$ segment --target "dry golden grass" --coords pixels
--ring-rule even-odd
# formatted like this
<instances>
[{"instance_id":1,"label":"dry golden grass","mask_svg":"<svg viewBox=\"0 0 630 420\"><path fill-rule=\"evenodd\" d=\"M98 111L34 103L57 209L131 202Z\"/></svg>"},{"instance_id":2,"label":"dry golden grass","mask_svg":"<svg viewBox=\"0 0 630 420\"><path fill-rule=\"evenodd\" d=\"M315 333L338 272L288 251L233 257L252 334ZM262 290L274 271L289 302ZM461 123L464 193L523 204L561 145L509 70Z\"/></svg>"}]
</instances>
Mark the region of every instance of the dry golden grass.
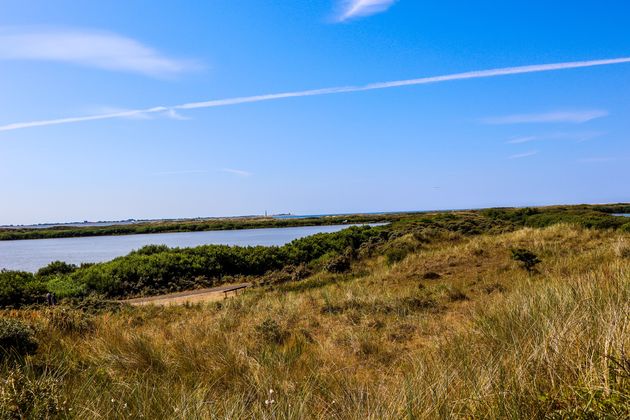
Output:
<instances>
[{"instance_id":1,"label":"dry golden grass","mask_svg":"<svg viewBox=\"0 0 630 420\"><path fill-rule=\"evenodd\" d=\"M619 245L628 239L621 234L558 226L542 230L528 229L497 236L485 236L428 244L395 265L387 265L383 257L361 261L350 275L320 274L299 282L250 290L241 296L225 301L176 307L137 307L94 316L88 321L95 326L87 332L53 327L46 312L17 312L12 315L27 318L39 327L40 350L22 369L25 384L54 381L39 398L50 398L61 417L93 418L319 418L323 419L440 418L543 418L548 417L621 418L630 416L629 375L630 261L619 252ZM542 258L538 273L528 274L509 258L511 247L527 247Z\"/></svg>"}]
</instances>

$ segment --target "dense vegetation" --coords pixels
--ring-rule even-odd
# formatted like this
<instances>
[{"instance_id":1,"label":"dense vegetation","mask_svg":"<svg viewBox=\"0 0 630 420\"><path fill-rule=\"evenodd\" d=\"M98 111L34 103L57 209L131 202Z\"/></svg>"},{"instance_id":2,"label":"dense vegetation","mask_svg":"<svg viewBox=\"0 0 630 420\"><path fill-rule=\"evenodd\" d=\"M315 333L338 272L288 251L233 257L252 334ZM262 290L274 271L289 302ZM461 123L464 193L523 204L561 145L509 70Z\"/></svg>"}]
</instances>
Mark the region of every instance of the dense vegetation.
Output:
<instances>
[{"instance_id":1,"label":"dense vegetation","mask_svg":"<svg viewBox=\"0 0 630 420\"><path fill-rule=\"evenodd\" d=\"M235 276L259 276L268 272L280 270L291 271L308 270L309 266L323 265L330 259L348 252L349 256L358 251L362 244L386 239L388 235L383 229L366 226L349 228L333 234L320 234L296 240L282 247L246 247L210 245L184 249L171 249L165 246L147 246L120 258L102 264L88 264L78 267L61 262L55 262L41 269L35 274L11 271L0 272L0 306L18 307L32 303L43 303L47 292L54 292L58 298L83 297L93 294L108 298L156 294L214 285L227 281Z\"/></svg>"},{"instance_id":2,"label":"dense vegetation","mask_svg":"<svg viewBox=\"0 0 630 420\"><path fill-rule=\"evenodd\" d=\"M421 243L430 241L444 232L467 235L510 232L523 227L543 227L559 223L569 223L587 228L614 229L630 232L630 219L609 214L630 210L624 205L604 206L560 206L543 208L491 209L476 211L389 215L391 225L376 227L352 227L333 234L321 234L296 240L282 247L237 247L210 245L186 249L171 249L164 246L148 246L106 263L88 264L78 267L61 262L55 262L33 274L13 271L0 271L0 307L20 307L30 304L44 303L46 292L52 292L59 298L82 298L96 296L106 299L160 294L216 285L232 281L240 277L265 276L275 279L293 280L321 270L340 273L348 271L351 262L369 254L376 249L383 253L390 264L398 262L415 249L415 245L395 240L408 234Z\"/></svg>"},{"instance_id":3,"label":"dense vegetation","mask_svg":"<svg viewBox=\"0 0 630 420\"><path fill-rule=\"evenodd\" d=\"M125 418L400 419L469 418L554 419L622 419L630 417L630 235L622 230L588 228L562 223L543 228L525 228L503 216L493 219L474 213L455 218L439 216L433 225L420 220L378 229L361 229L302 242L293 252L314 258L310 273L292 279L275 271L258 278L261 285L229 300L172 307L147 307L77 308L64 304L58 308L7 310L1 316L21 321L5 328L13 343L37 341L38 346L0 364L0 418ZM193 258L182 251L150 248L120 260L121 266L148 256ZM58 263L45 274L68 276L69 267ZM520 264L538 260L532 271ZM471 234L483 228L492 233Z\"/></svg>"}]
</instances>

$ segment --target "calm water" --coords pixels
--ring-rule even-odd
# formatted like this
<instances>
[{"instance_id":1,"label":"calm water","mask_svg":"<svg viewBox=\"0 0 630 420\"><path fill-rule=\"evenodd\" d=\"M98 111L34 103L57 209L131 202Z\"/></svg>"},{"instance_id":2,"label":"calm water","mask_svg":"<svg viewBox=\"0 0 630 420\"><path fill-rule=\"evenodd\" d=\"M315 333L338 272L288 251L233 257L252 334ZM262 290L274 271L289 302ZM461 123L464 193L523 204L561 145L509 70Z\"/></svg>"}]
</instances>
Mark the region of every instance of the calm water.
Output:
<instances>
[{"instance_id":1,"label":"calm water","mask_svg":"<svg viewBox=\"0 0 630 420\"><path fill-rule=\"evenodd\" d=\"M630 217L630 213L621 213L617 214L613 214L614 216L629 217Z\"/></svg>"},{"instance_id":2,"label":"calm water","mask_svg":"<svg viewBox=\"0 0 630 420\"><path fill-rule=\"evenodd\" d=\"M348 225L336 225L332 226L323 226L257 229L222 231L192 232L114 236L10 241L0 241L0 269L18 270L34 272L53 261L59 260L75 264L86 262L99 262L108 261L149 244L166 245L170 247L192 247L209 244L215 244L249 246L261 245L265 246L282 245L296 239L315 234L335 232L350 226Z\"/></svg>"}]
</instances>

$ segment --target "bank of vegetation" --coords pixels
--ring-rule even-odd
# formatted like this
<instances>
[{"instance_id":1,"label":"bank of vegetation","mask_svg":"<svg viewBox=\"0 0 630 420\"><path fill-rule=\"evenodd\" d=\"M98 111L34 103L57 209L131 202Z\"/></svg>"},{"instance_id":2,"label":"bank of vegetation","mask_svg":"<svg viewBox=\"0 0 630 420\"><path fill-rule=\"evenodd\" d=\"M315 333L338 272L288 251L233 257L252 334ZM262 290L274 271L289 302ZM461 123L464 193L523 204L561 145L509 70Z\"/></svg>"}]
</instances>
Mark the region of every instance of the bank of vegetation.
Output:
<instances>
[{"instance_id":1,"label":"bank of vegetation","mask_svg":"<svg viewBox=\"0 0 630 420\"><path fill-rule=\"evenodd\" d=\"M375 253L382 253L390 260L402 259L407 253L414 251L415 247L396 239L409 235L419 241L430 241L435 235L454 234L468 236L511 232L524 227L544 227L562 223L593 229L630 232L630 219L610 215L627 211L627 205L604 206L560 206L544 208L497 209L419 214L392 215L389 224L382 226L354 226L335 233L315 235L297 240L280 247L247 247L212 245L181 249L154 245L145 247L109 262L76 266L62 262L55 262L35 273L11 271L0 271L0 307L19 307L46 303L46 293L54 293L58 298L79 300L89 298L105 300L154 295L243 281L282 281L297 280L321 271L338 272L348 271L352 263Z\"/></svg>"},{"instance_id":2,"label":"bank of vegetation","mask_svg":"<svg viewBox=\"0 0 630 420\"><path fill-rule=\"evenodd\" d=\"M297 241L283 249L210 248L196 251L147 248L114 262L79 268L52 265L30 279L61 282L73 278L116 278L116 288L98 291L116 296L131 287L138 277L115 277L124 273L156 273L151 265L174 267L211 278L221 270L250 272L257 286L239 296L219 302L173 307L130 307L88 297L78 303L66 298L55 308L24 307L1 312L0 335L0 418L202 418L325 419L408 418L617 419L630 418L630 232L606 217L584 212L584 220L559 212L555 219L540 209L505 209L423 217L377 228L359 228ZM222 254L220 266L204 265L210 249ZM183 264L165 263L172 258ZM544 227L523 226L535 222Z\"/></svg>"}]
</instances>

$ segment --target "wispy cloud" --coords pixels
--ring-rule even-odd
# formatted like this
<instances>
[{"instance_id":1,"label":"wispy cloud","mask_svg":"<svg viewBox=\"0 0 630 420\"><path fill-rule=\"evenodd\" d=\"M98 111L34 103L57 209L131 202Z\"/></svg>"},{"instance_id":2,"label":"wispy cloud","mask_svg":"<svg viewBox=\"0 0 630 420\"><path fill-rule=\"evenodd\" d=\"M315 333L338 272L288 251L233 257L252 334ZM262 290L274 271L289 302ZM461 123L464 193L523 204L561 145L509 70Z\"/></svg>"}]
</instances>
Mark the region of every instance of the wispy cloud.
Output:
<instances>
[{"instance_id":1,"label":"wispy cloud","mask_svg":"<svg viewBox=\"0 0 630 420\"><path fill-rule=\"evenodd\" d=\"M508 144L519 144L531 142L535 141L558 140L574 141L579 142L586 141L607 134L603 132L578 132L576 133L554 133L531 136L526 136L516 137L511 139L506 142Z\"/></svg>"},{"instance_id":2,"label":"wispy cloud","mask_svg":"<svg viewBox=\"0 0 630 420\"><path fill-rule=\"evenodd\" d=\"M602 110L585 110L583 111L561 111L537 114L518 114L503 116L485 118L480 121L483 123L493 125L520 124L533 123L584 123L595 119L604 117L609 115L608 111Z\"/></svg>"},{"instance_id":3,"label":"wispy cloud","mask_svg":"<svg viewBox=\"0 0 630 420\"><path fill-rule=\"evenodd\" d=\"M167 57L156 50L136 40L113 33L74 29L46 28L0 28L0 60L31 60L64 62L101 69L137 73L157 77L166 77L175 75L199 66L192 61L175 59Z\"/></svg>"},{"instance_id":4,"label":"wispy cloud","mask_svg":"<svg viewBox=\"0 0 630 420\"><path fill-rule=\"evenodd\" d=\"M573 69L626 63L630 63L630 56L624 58L571 62L514 67L485 70L397 81L373 83L367 85L336 87L251 96L212 100L201 102L195 102L171 106L160 106L117 113L112 113L84 116L6 124L0 127L0 131L9 131L35 127L48 126L109 119L126 118L138 114L160 113L172 110L184 110L219 107L278 100L282 99L368 91L426 84L441 83L451 81L485 78L532 73Z\"/></svg>"},{"instance_id":5,"label":"wispy cloud","mask_svg":"<svg viewBox=\"0 0 630 420\"><path fill-rule=\"evenodd\" d=\"M397 0L343 0L341 6L342 11L336 20L341 22L361 17L373 15L385 11L391 7Z\"/></svg>"},{"instance_id":6,"label":"wispy cloud","mask_svg":"<svg viewBox=\"0 0 630 420\"><path fill-rule=\"evenodd\" d=\"M187 120L191 120L192 118L183 115L179 113L174 109L168 109L164 114L165 117L175 120L185 121Z\"/></svg>"},{"instance_id":7,"label":"wispy cloud","mask_svg":"<svg viewBox=\"0 0 630 420\"><path fill-rule=\"evenodd\" d=\"M539 151L528 151L530 152L526 152L518 154L514 154L508 157L508 159L519 159L533 156L539 153L537 152Z\"/></svg>"},{"instance_id":8,"label":"wispy cloud","mask_svg":"<svg viewBox=\"0 0 630 420\"><path fill-rule=\"evenodd\" d=\"M219 171L236 175L242 177L248 177L254 174L251 174L253 173L247 171L236 169L227 168L223 168L219 170Z\"/></svg>"},{"instance_id":9,"label":"wispy cloud","mask_svg":"<svg viewBox=\"0 0 630 420\"><path fill-rule=\"evenodd\" d=\"M148 113L138 113L133 110L114 107L106 106L96 108L97 113L110 114L114 113L121 114L127 114L127 116L121 118L133 120L151 120L159 118L164 118L176 120L190 120L191 118L180 114L175 109L166 109L162 112ZM93 107L92 111L96 110Z\"/></svg>"}]
</instances>

